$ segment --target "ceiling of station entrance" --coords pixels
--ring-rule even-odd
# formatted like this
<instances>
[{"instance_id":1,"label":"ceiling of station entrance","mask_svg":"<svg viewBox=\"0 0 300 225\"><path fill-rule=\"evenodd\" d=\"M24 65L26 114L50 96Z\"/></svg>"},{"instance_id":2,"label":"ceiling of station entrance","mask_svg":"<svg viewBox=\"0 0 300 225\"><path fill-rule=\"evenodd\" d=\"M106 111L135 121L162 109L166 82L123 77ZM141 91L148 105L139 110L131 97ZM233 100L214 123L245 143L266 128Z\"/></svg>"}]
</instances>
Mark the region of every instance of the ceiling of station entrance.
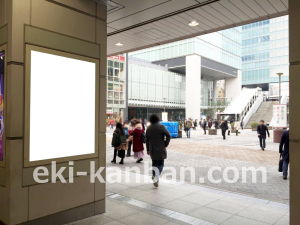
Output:
<instances>
[{"instance_id":1,"label":"ceiling of station entrance","mask_svg":"<svg viewBox=\"0 0 300 225\"><path fill-rule=\"evenodd\" d=\"M280 16L288 14L288 0L113 0L112 2L119 6L117 10L108 11L107 24L107 33L108 37L107 42L107 47L108 55L114 55L163 44L185 39L237 26ZM200 24L193 27L188 24L195 20ZM122 43L122 46L116 46L116 43Z\"/></svg>"}]
</instances>

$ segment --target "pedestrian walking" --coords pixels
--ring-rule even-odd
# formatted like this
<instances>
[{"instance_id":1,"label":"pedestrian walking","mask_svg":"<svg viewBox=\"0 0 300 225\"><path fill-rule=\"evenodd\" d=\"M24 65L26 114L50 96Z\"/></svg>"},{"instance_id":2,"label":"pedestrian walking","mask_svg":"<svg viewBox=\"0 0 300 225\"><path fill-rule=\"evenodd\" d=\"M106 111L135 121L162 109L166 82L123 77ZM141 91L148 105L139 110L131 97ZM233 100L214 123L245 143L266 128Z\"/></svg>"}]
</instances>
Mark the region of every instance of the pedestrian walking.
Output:
<instances>
[{"instance_id":1,"label":"pedestrian walking","mask_svg":"<svg viewBox=\"0 0 300 225\"><path fill-rule=\"evenodd\" d=\"M200 129L202 126L202 119L200 119L199 123Z\"/></svg>"},{"instance_id":2,"label":"pedestrian walking","mask_svg":"<svg viewBox=\"0 0 300 225\"><path fill-rule=\"evenodd\" d=\"M242 130L243 130L244 123L242 118L240 125Z\"/></svg>"},{"instance_id":3,"label":"pedestrian walking","mask_svg":"<svg viewBox=\"0 0 300 225\"><path fill-rule=\"evenodd\" d=\"M183 126L184 126L184 130L187 136L187 132L186 123L187 119L184 119Z\"/></svg>"},{"instance_id":4,"label":"pedestrian walking","mask_svg":"<svg viewBox=\"0 0 300 225\"><path fill-rule=\"evenodd\" d=\"M126 151L127 149L126 157L130 157L131 155L131 150L132 140L132 136L129 135L129 128L130 130L132 129L131 122L131 121L129 122L126 120L123 125L123 127L125 134L127 143L127 147Z\"/></svg>"},{"instance_id":5,"label":"pedestrian walking","mask_svg":"<svg viewBox=\"0 0 300 225\"><path fill-rule=\"evenodd\" d=\"M289 157L289 131L284 131L283 135L282 135L279 147L279 153L281 154L283 161L283 179L286 180L288 175Z\"/></svg>"},{"instance_id":6,"label":"pedestrian walking","mask_svg":"<svg viewBox=\"0 0 300 225\"><path fill-rule=\"evenodd\" d=\"M196 130L198 123L197 125L197 120L195 120L194 123L194 130Z\"/></svg>"},{"instance_id":7,"label":"pedestrian walking","mask_svg":"<svg viewBox=\"0 0 300 225\"><path fill-rule=\"evenodd\" d=\"M113 129L114 124L114 120L112 118L110 121L110 129Z\"/></svg>"},{"instance_id":8,"label":"pedestrian walking","mask_svg":"<svg viewBox=\"0 0 300 225\"><path fill-rule=\"evenodd\" d=\"M263 152L266 147L266 144L265 139L266 141L266 137L267 133L269 138L270 138L270 134L267 127L264 123L264 120L261 120L260 123L257 128L257 132L259 139L261 150L262 148Z\"/></svg>"},{"instance_id":9,"label":"pedestrian walking","mask_svg":"<svg viewBox=\"0 0 300 225\"><path fill-rule=\"evenodd\" d=\"M204 133L206 136L206 131L207 123L205 119L203 119L203 127Z\"/></svg>"},{"instance_id":10,"label":"pedestrian walking","mask_svg":"<svg viewBox=\"0 0 300 225\"><path fill-rule=\"evenodd\" d=\"M219 125L217 120L216 118L214 122L215 128L215 129L219 129L218 128Z\"/></svg>"},{"instance_id":11,"label":"pedestrian walking","mask_svg":"<svg viewBox=\"0 0 300 225\"><path fill-rule=\"evenodd\" d=\"M240 126L240 122L238 121L236 121L234 125L234 127L236 131L236 135L237 137L239 132Z\"/></svg>"},{"instance_id":12,"label":"pedestrian walking","mask_svg":"<svg viewBox=\"0 0 300 225\"><path fill-rule=\"evenodd\" d=\"M190 138L190 132L193 125L191 118L189 118L185 123L186 130L187 138Z\"/></svg>"},{"instance_id":13,"label":"pedestrian walking","mask_svg":"<svg viewBox=\"0 0 300 225\"><path fill-rule=\"evenodd\" d=\"M123 164L124 162L125 153L126 145L126 138L124 130L121 123L118 122L116 125L116 128L113 134L112 142L111 144L114 148L114 157L112 161L110 162L115 163L116 163L116 158L117 156L121 158L121 161L118 163Z\"/></svg>"},{"instance_id":14,"label":"pedestrian walking","mask_svg":"<svg viewBox=\"0 0 300 225\"><path fill-rule=\"evenodd\" d=\"M129 130L129 134L133 136L133 140L132 147L133 145L134 158L138 160L135 162L140 163L142 160L143 162L144 154L144 147L142 139L142 135L144 132L144 128L143 130L142 125L140 121L141 120L135 120L133 121L134 127L131 128L131 130Z\"/></svg>"},{"instance_id":15,"label":"pedestrian walking","mask_svg":"<svg viewBox=\"0 0 300 225\"><path fill-rule=\"evenodd\" d=\"M167 152L166 148L167 148L170 142L171 137L169 132L164 125L160 124L158 116L154 114L155 115L151 115L150 120L151 125L148 128L146 134L146 142L147 154L151 156L152 162L152 177L153 183L155 187L158 187L159 179L159 177L163 170L164 165L164 161L167 157Z\"/></svg>"},{"instance_id":16,"label":"pedestrian walking","mask_svg":"<svg viewBox=\"0 0 300 225\"><path fill-rule=\"evenodd\" d=\"M212 121L210 120L209 119L208 126L210 130L212 126Z\"/></svg>"},{"instance_id":17,"label":"pedestrian walking","mask_svg":"<svg viewBox=\"0 0 300 225\"><path fill-rule=\"evenodd\" d=\"M226 130L228 130L228 126L227 121L222 120L220 127L222 132L223 140L227 139L226 138Z\"/></svg>"},{"instance_id":18,"label":"pedestrian walking","mask_svg":"<svg viewBox=\"0 0 300 225\"><path fill-rule=\"evenodd\" d=\"M230 136L231 127L232 119L228 122L229 121L225 121L227 122L228 130L228 136Z\"/></svg>"},{"instance_id":19,"label":"pedestrian walking","mask_svg":"<svg viewBox=\"0 0 300 225\"><path fill-rule=\"evenodd\" d=\"M145 124L144 119L140 119L141 124L143 129L146 130L145 128Z\"/></svg>"}]
</instances>

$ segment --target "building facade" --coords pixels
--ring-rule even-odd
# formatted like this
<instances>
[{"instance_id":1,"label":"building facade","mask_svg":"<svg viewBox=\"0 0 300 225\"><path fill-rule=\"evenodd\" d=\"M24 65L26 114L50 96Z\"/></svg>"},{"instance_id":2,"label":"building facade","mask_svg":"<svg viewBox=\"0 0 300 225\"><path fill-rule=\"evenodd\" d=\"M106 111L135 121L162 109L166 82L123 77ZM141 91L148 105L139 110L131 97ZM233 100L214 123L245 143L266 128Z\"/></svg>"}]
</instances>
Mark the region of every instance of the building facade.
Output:
<instances>
[{"instance_id":1,"label":"building facade","mask_svg":"<svg viewBox=\"0 0 300 225\"><path fill-rule=\"evenodd\" d=\"M226 97L218 97L218 80L227 80L227 86L231 81L241 79L240 73L241 65L241 50L242 38L241 27L238 27L189 39L138 51L129 53L128 88L128 97L129 117L135 117L148 118L150 114L164 111L168 111L169 119L176 120L187 117L192 117L195 119L200 119L200 108L204 109L208 107L219 105L227 105L236 94L238 94L241 88L241 83L232 94L228 88ZM187 115L188 108L193 110Z\"/></svg>"},{"instance_id":2,"label":"building facade","mask_svg":"<svg viewBox=\"0 0 300 225\"><path fill-rule=\"evenodd\" d=\"M256 87L261 87L263 91L269 92L268 95L273 96L279 95L279 79L277 73L283 73L282 80L282 93L286 92L288 95L289 77L289 29L288 25L289 21L288 15L276 18L262 21L242 26L242 83L243 87L255 88Z\"/></svg>"},{"instance_id":3,"label":"building facade","mask_svg":"<svg viewBox=\"0 0 300 225\"><path fill-rule=\"evenodd\" d=\"M126 67L125 56L112 56L107 59L107 102L106 121L108 125L111 119L113 119L117 122L119 121L123 121L123 111L125 107L126 95Z\"/></svg>"},{"instance_id":4,"label":"building facade","mask_svg":"<svg viewBox=\"0 0 300 225\"><path fill-rule=\"evenodd\" d=\"M198 97L196 93L199 89L200 102L199 106L202 110L217 105L226 106L240 92L232 87L238 86L252 88L260 87L271 96L278 96L279 85L277 73L283 72L281 89L283 93L289 93L289 58L288 16L284 16L208 34L193 38L128 53L128 74L125 73L126 69L125 55L108 58L107 101L107 122L112 118L117 121L128 118L148 118L153 113L159 114L164 111L168 111L169 119L176 120L187 117L186 110L189 100L188 96ZM222 75L228 73L228 67L241 73L241 82L230 82L234 80ZM200 74L193 75L193 79L201 76L198 86L193 86L195 82L189 82L187 71L193 71L200 66ZM188 58L193 55L200 56L198 64L191 64L193 70L188 70L189 62ZM189 107L198 107L198 102L191 102ZM124 109L127 113L123 119ZM215 71L221 72L216 76ZM198 111L192 116L198 115Z\"/></svg>"}]
</instances>

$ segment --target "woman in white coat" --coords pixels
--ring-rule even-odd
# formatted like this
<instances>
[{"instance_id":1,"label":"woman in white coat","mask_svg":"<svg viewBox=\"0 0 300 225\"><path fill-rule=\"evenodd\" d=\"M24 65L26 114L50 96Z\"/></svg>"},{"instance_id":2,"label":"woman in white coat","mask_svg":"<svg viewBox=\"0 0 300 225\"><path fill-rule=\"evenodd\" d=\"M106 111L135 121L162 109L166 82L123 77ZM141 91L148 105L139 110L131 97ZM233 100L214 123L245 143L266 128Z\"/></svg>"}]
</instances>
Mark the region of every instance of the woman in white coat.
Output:
<instances>
[{"instance_id":1,"label":"woman in white coat","mask_svg":"<svg viewBox=\"0 0 300 225\"><path fill-rule=\"evenodd\" d=\"M238 136L239 129L241 129L240 124L239 120L238 122L237 120L234 125L234 127L236 131L236 136Z\"/></svg>"}]
</instances>

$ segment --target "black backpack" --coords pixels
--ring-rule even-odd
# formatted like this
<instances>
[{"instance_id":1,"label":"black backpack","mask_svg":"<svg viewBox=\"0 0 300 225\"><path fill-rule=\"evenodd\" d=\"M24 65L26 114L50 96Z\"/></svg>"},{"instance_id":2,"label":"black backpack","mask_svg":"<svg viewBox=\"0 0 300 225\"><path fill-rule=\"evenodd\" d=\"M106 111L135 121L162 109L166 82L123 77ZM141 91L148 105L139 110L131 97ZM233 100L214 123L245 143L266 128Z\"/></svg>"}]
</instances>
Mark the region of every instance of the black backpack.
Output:
<instances>
[{"instance_id":1,"label":"black backpack","mask_svg":"<svg viewBox=\"0 0 300 225\"><path fill-rule=\"evenodd\" d=\"M146 143L146 135L144 131L141 135L141 139L144 144Z\"/></svg>"}]
</instances>

